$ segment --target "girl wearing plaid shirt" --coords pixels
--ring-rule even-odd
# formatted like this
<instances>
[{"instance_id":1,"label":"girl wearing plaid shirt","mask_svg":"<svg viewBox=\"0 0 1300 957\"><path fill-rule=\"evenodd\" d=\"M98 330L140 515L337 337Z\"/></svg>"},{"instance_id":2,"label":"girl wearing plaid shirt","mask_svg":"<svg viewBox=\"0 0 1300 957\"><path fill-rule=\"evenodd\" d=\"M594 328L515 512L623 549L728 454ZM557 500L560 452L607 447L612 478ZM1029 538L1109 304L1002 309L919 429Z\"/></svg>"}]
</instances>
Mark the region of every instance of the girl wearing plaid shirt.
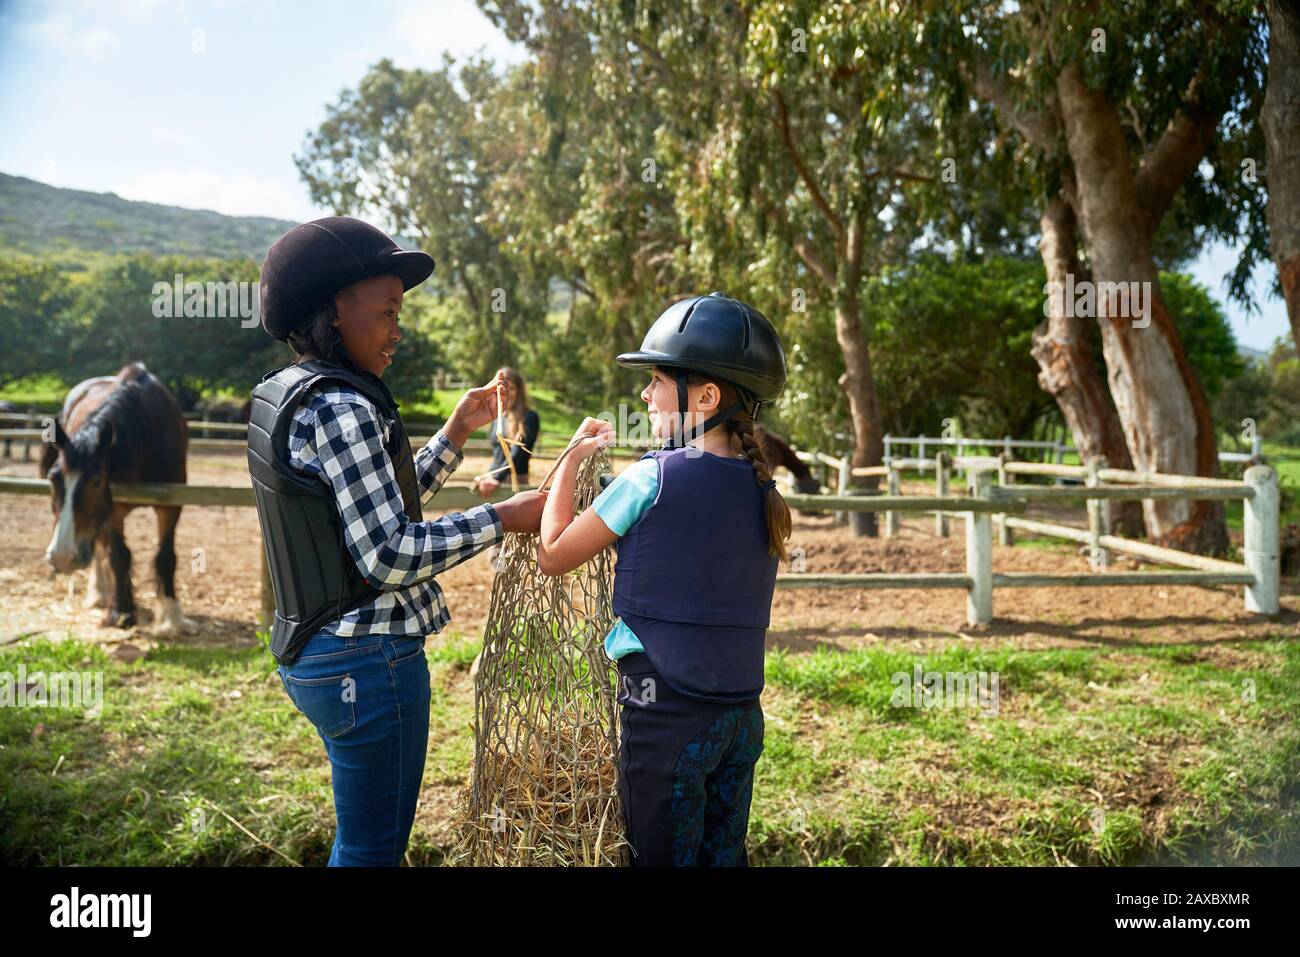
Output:
<instances>
[{"instance_id":1,"label":"girl wearing plaid shirt","mask_svg":"<svg viewBox=\"0 0 1300 957\"><path fill-rule=\"evenodd\" d=\"M333 217L296 227L271 248L262 272L262 323L270 335L287 340L298 354L297 370L307 366L323 377L314 386L298 375L306 394L295 396L286 449L272 446L266 456L332 500L331 525L337 529L349 561L348 586L356 596L344 612L314 629L320 609L286 650L281 646L279 675L290 698L316 728L330 760L337 825L329 865L397 866L403 858L415 812L428 743L430 680L423 645L427 633L440 631L452 618L435 576L498 542L506 532L537 532L544 496L533 491L425 521L418 501L436 492L461 462L467 436L495 418L498 378L463 395L442 430L413 456L414 488L407 484L411 457L391 395L380 381L402 337L397 318L404 292L428 276L434 263L424 252L404 251L374 227L346 217ZM276 392L258 387L250 429L250 461L279 607L274 629L292 635L299 622L285 590L312 591L295 574L277 574L276 547L291 552L321 546L300 532L283 532L295 513L272 498L280 487L253 466L255 449L264 452L283 428L259 428L271 422L266 396ZM267 375L293 381L294 367ZM294 556L279 555L279 566L292 566ZM390 450L404 453L396 467ZM369 395L348 383L360 382Z\"/></svg>"}]
</instances>

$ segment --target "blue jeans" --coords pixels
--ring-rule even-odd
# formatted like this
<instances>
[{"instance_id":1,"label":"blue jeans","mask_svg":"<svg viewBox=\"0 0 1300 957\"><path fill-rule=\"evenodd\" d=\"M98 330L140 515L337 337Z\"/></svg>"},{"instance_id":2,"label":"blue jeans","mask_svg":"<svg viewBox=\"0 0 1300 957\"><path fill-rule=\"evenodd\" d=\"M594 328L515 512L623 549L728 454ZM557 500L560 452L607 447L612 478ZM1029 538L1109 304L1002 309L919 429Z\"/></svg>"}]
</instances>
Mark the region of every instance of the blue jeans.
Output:
<instances>
[{"instance_id":1,"label":"blue jeans","mask_svg":"<svg viewBox=\"0 0 1300 957\"><path fill-rule=\"evenodd\" d=\"M423 638L372 633L344 638L332 633L327 627L310 638L292 664L277 669L288 696L317 729L331 763L337 828L328 866L400 866L413 822L426 758L429 724L430 680Z\"/></svg>"}]
</instances>

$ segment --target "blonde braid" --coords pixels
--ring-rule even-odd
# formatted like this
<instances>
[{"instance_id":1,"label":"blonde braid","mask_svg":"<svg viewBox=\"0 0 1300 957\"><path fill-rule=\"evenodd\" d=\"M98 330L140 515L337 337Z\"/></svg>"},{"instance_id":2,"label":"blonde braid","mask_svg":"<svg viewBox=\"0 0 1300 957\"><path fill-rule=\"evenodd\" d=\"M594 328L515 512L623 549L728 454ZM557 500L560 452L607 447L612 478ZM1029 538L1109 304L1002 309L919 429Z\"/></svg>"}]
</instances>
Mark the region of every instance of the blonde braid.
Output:
<instances>
[{"instance_id":1,"label":"blonde braid","mask_svg":"<svg viewBox=\"0 0 1300 957\"><path fill-rule=\"evenodd\" d=\"M741 414L727 420L728 430L740 439L743 452L753 468L756 481L764 493L764 504L769 534L769 551L783 561L788 560L788 555L785 540L790 537L792 530L792 519L789 508L779 491L772 482L771 467L768 462L762 441L762 430L751 417Z\"/></svg>"}]
</instances>

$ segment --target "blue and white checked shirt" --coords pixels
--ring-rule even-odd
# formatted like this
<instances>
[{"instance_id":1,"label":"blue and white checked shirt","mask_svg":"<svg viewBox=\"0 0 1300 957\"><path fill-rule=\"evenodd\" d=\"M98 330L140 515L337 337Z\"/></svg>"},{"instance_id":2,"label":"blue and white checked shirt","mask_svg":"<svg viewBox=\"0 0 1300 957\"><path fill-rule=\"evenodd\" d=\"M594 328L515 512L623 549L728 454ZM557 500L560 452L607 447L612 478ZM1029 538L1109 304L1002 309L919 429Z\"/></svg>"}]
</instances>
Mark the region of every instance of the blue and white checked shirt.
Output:
<instances>
[{"instance_id":1,"label":"blue and white checked shirt","mask_svg":"<svg viewBox=\"0 0 1300 957\"><path fill-rule=\"evenodd\" d=\"M325 483L334 493L347 550L367 581L384 593L325 626L344 637L375 632L418 637L442 630L451 617L435 575L470 558L502 539L504 532L497 510L489 503L424 522L411 522L406 516L391 459L383 446L382 419L371 401L346 385L330 382L315 389L296 410L289 436L290 466ZM463 459L463 453L441 431L414 455L414 466L422 496L439 489Z\"/></svg>"}]
</instances>

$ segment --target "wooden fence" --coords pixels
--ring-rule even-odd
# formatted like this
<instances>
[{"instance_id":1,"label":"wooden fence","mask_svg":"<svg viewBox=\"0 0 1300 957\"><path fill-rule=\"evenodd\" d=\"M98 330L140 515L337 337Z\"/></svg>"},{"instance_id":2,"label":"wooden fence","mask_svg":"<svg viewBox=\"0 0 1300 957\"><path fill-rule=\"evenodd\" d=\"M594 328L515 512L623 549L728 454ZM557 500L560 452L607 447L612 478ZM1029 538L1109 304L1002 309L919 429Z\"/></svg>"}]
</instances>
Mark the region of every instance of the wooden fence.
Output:
<instances>
[{"instance_id":1,"label":"wooden fence","mask_svg":"<svg viewBox=\"0 0 1300 957\"><path fill-rule=\"evenodd\" d=\"M926 462L902 460L869 469L849 469L837 461L839 473L887 476L890 494L872 496L784 494L791 508L838 512L886 512L885 535L897 534L900 512L934 513L937 533L947 535L947 519L955 515L966 521L966 569L964 573L778 574L778 588L961 588L967 592L967 621L983 625L993 620L993 590L1002 587L1134 585L1244 584L1246 610L1269 615L1279 611L1279 503L1276 471L1266 465L1247 468L1244 482L1107 469L1100 462L1082 466L972 459L958 463L967 469L968 495L947 495L947 476L952 466L943 453L930 463L940 478L936 496L900 495L897 476L906 467L925 467ZM1221 561L1108 534L1105 502L1159 498L1242 499L1245 512L1244 564ZM996 519L1001 542L1010 545L1014 528L1089 544L1096 569L1092 574L1058 575L994 572L992 568L993 524ZM253 507L252 488L153 484L114 485L114 497L123 503L234 507ZM1090 527L1082 529L1020 517L1032 501L1086 500ZM1186 570L1114 573L1103 572L1106 549L1180 567ZM465 486L446 486L434 495L438 509L453 510L509 498L504 488L485 500ZM49 483L45 479L0 476L0 493L50 495ZM1014 484L1006 480L1011 475L1039 475L1086 480L1086 486L1067 488ZM275 606L263 554L262 621L267 622ZM825 465L824 457L816 452L809 457Z\"/></svg>"}]
</instances>

